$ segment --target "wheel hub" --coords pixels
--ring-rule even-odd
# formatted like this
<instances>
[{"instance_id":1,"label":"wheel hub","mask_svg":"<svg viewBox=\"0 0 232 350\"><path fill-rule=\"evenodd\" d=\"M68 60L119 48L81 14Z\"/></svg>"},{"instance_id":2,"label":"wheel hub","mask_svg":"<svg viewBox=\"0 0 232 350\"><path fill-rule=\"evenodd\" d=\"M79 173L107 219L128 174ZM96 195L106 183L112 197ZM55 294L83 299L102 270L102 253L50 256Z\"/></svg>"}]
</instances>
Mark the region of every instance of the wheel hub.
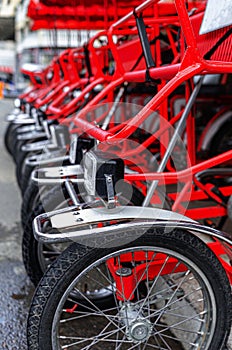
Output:
<instances>
[{"instance_id":1,"label":"wheel hub","mask_svg":"<svg viewBox=\"0 0 232 350\"><path fill-rule=\"evenodd\" d=\"M151 331L151 325L149 321L143 320L138 320L130 325L129 328L129 337L134 341L138 342L142 342L148 339L150 335Z\"/></svg>"},{"instance_id":2,"label":"wheel hub","mask_svg":"<svg viewBox=\"0 0 232 350\"><path fill-rule=\"evenodd\" d=\"M138 306L136 306L132 304L129 304L122 306L120 313L121 321L125 324L126 328L126 333L128 340L135 342L143 342L147 340L150 336L152 331L152 325L150 321L146 318L144 316Z\"/></svg>"}]
</instances>

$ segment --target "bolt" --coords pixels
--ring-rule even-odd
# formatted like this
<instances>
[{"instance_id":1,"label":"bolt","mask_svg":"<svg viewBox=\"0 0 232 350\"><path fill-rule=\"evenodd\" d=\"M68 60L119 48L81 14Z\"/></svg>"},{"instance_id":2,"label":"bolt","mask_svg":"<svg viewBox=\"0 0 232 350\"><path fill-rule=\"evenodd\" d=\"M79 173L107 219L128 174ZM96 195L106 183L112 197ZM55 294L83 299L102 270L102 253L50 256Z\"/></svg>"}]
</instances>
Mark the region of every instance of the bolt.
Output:
<instances>
[{"instance_id":1,"label":"bolt","mask_svg":"<svg viewBox=\"0 0 232 350\"><path fill-rule=\"evenodd\" d=\"M123 267L119 269L116 271L116 274L119 276L126 277L131 275L132 274L132 270L131 268Z\"/></svg>"}]
</instances>

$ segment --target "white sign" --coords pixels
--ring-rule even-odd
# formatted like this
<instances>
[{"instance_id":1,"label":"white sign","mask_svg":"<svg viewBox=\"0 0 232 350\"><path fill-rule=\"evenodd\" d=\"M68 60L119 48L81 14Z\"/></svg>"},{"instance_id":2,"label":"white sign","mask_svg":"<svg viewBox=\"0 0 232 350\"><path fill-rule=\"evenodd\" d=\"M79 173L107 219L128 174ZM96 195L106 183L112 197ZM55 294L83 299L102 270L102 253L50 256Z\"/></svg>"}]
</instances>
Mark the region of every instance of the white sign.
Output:
<instances>
[{"instance_id":1,"label":"white sign","mask_svg":"<svg viewBox=\"0 0 232 350\"><path fill-rule=\"evenodd\" d=\"M201 26L200 30L200 34L205 34L210 32L227 26L232 24L232 0L208 0L203 20Z\"/></svg>"}]
</instances>

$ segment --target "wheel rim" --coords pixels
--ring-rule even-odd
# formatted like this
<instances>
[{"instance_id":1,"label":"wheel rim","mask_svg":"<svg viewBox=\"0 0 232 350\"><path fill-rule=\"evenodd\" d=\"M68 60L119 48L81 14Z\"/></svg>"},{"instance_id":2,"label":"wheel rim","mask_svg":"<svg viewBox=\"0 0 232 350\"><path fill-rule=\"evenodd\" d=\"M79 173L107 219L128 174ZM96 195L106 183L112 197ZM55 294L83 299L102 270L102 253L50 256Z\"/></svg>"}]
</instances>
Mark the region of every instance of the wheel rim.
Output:
<instances>
[{"instance_id":1,"label":"wheel rim","mask_svg":"<svg viewBox=\"0 0 232 350\"><path fill-rule=\"evenodd\" d=\"M90 265L75 278L63 295L55 312L52 329L52 341L53 349L105 349L109 350L118 349L124 350L139 349L187 350L200 349L209 349L216 326L217 313L214 293L206 275L195 263L184 256L168 249L141 246L119 251L101 258ZM110 273L107 263L113 256L119 263L123 255L129 252L133 258L140 251L145 251L145 255L153 258L143 262L148 267L144 270L142 279L138 277L134 290L134 299L129 301L124 299L120 301L116 298L117 289ZM99 309L94 300L88 298L88 294L84 294L85 282L92 280L99 286L107 285L105 288L115 295L115 307ZM162 254L162 263L156 277L150 280L149 273L151 265L157 258L157 254ZM87 301L87 308L83 311L79 302L73 297L75 293ZM164 273L167 263L174 259L175 263L172 268L172 273ZM186 271L177 273L179 266L186 266ZM133 266L138 263L132 260L130 266ZM112 280L112 287L109 286Z\"/></svg>"}]
</instances>

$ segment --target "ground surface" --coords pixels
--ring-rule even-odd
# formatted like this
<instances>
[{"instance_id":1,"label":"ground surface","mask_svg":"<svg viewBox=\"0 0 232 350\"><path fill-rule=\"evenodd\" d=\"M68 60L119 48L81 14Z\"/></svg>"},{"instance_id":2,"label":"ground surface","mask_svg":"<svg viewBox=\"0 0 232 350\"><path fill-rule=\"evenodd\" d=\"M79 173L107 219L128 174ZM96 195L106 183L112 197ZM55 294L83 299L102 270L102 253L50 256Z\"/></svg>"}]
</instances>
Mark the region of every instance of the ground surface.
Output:
<instances>
[{"instance_id":1,"label":"ground surface","mask_svg":"<svg viewBox=\"0 0 232 350\"><path fill-rule=\"evenodd\" d=\"M4 117L12 108L13 104L12 100L0 100L0 120L1 124L0 133L0 208L1 215L0 222L0 349L19 350L26 350L26 324L27 314L33 290L32 286L26 275L22 261L21 254L21 237L22 235L20 221L20 214L21 198L19 190L16 184L15 175L15 167L13 161L4 148L3 139L4 131L7 124L4 121Z\"/></svg>"},{"instance_id":2,"label":"ground surface","mask_svg":"<svg viewBox=\"0 0 232 350\"><path fill-rule=\"evenodd\" d=\"M13 103L11 100L0 100L0 121L1 125L0 132L0 145L1 149L0 156L0 210L1 214L0 219L0 350L8 349L9 350L26 350L26 324L27 314L33 292L33 287L26 275L21 256L21 239L22 235L20 221L20 213L21 199L20 192L16 184L15 175L15 167L13 161L6 151L3 142L4 131L7 124L4 120L5 115L12 109ZM232 336L228 345L228 349L232 350Z\"/></svg>"}]
</instances>

